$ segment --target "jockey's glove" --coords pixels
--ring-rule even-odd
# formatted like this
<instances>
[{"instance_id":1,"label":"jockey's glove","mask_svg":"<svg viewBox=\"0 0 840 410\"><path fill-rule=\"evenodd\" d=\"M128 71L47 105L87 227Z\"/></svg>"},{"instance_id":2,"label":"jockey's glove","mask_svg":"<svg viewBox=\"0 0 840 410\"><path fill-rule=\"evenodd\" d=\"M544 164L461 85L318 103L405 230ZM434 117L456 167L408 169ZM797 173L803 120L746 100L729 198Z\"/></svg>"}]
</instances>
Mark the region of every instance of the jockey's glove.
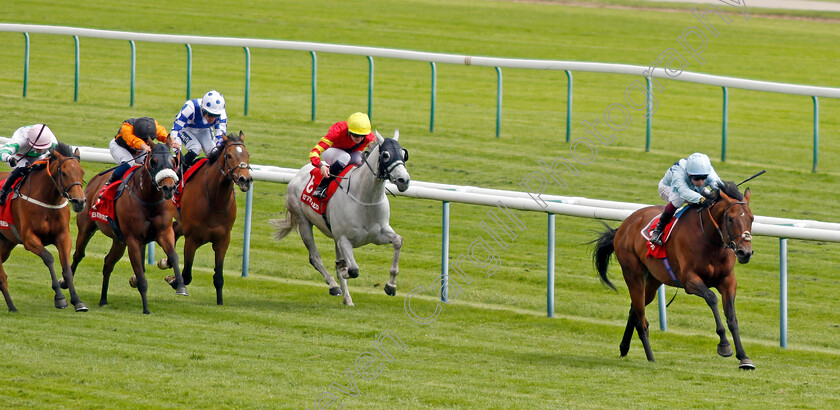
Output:
<instances>
[{"instance_id":1,"label":"jockey's glove","mask_svg":"<svg viewBox=\"0 0 840 410\"><path fill-rule=\"evenodd\" d=\"M8 163L10 166L11 167L15 168L18 162L16 158L12 157L11 156L8 160Z\"/></svg>"}]
</instances>

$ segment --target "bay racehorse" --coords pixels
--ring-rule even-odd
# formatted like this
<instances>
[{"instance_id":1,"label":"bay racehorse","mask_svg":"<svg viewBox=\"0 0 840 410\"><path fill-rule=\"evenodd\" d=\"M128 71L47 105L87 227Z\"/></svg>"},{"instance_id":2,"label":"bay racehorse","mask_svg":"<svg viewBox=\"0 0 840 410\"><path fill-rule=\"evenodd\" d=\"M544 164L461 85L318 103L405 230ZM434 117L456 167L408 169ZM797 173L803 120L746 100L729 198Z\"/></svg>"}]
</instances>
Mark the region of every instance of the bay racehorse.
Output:
<instances>
[{"instance_id":1,"label":"bay racehorse","mask_svg":"<svg viewBox=\"0 0 840 410\"><path fill-rule=\"evenodd\" d=\"M602 282L615 290L607 275L610 256L614 253L621 267L631 298L631 306L623 338L620 345L620 353L623 358L629 349L633 331L637 332L649 361L654 361L649 341L648 324L645 315L645 308L655 297L660 284L685 288L686 293L702 297L711 309L715 319L717 333L720 339L717 349L719 355L729 357L733 353L718 311L718 298L709 288L716 288L720 294L727 325L732 335L740 368L747 369L755 368L743 349L735 310L736 282L734 271L735 260L743 264L748 263L753 253L750 232L754 217L749 207L750 195L749 187L742 196L734 182L726 181L721 188L714 191L715 199L711 206L687 210L676 225L664 246L673 275L668 272L663 260L646 256L649 243L640 233L662 210L662 206L646 207L633 212L617 229L608 228L594 242L593 260Z\"/></svg>"},{"instance_id":2,"label":"bay racehorse","mask_svg":"<svg viewBox=\"0 0 840 410\"><path fill-rule=\"evenodd\" d=\"M218 306L223 304L222 288L224 283L223 270L225 257L230 241L231 229L235 221L237 209L234 194L234 185L244 192L249 190L253 180L250 173L249 154L243 141L245 135L240 131L239 135L228 135L223 138L224 144L214 162L204 162L184 184L180 211L176 216L174 227L176 241L180 236L184 236L184 268L182 274L185 285L190 285L192 278L192 268L196 250L205 243L211 243L215 256L213 283L216 289ZM165 258L157 262L160 268L170 268L169 260ZM165 278L173 287L177 285L173 274Z\"/></svg>"},{"instance_id":3,"label":"bay racehorse","mask_svg":"<svg viewBox=\"0 0 840 410\"><path fill-rule=\"evenodd\" d=\"M118 231L114 230L110 224L91 219L89 211L101 189L110 177L110 172L102 173L94 177L84 190L88 201L84 211L78 214L77 219L78 233L72 266L74 270L85 255L85 248L97 229L112 239L112 245L104 260L102 288L100 306L108 305L107 296L110 276L116 263L123 255L127 246L134 274L130 280L131 286L136 286L141 296L144 315L149 313L147 298L148 283L145 274L144 256L146 243L156 241L163 249L169 260L173 262L177 285L177 295L188 295L178 267L174 233L172 226L175 209L172 197L177 186L178 178L175 170L178 165L170 149L164 144L155 144L150 155L146 155L145 161L133 174L126 182L124 193L117 198L115 205Z\"/></svg>"},{"instance_id":4,"label":"bay racehorse","mask_svg":"<svg viewBox=\"0 0 840 410\"><path fill-rule=\"evenodd\" d=\"M285 220L275 219L269 221L276 230L274 238L280 241L293 230L298 231L309 252L309 261L324 277L331 295L343 295L343 304L354 306L347 287L347 279L359 277L359 268L354 258L353 249L370 243L379 244L393 244L394 253L389 278L384 288L387 295L396 295L396 282L402 238L389 225L390 207L385 192L385 181L390 180L402 193L408 188L410 177L404 163L408 158L408 152L399 145L399 132L395 131L394 137L385 139L376 131L376 139L371 144L362 164L351 170L340 181L339 188L329 200L323 216L301 201L301 194L305 191L310 195L315 187L310 181L311 164L304 166L287 186ZM314 240L313 226L334 240L336 252L336 269L340 287L324 266Z\"/></svg>"},{"instance_id":5,"label":"bay racehorse","mask_svg":"<svg viewBox=\"0 0 840 410\"><path fill-rule=\"evenodd\" d=\"M68 287L75 310L81 312L88 311L88 307L80 300L73 283L73 271L70 264L71 236L69 227L70 211L67 206L69 202L72 206L75 213L81 211L85 205L84 191L82 187L84 171L79 162L79 150L60 142L50 153L46 159L38 161L31 165L32 170L17 187L17 196L6 203L11 209L13 223L10 229L0 230L0 253L3 263L7 260L13 248L22 243L27 250L39 256L50 272L53 290L55 291L54 304L56 308L62 309L68 306L55 273L53 256L44 246L54 244L59 252L59 262L62 267L62 276ZM6 275L0 263L0 288L10 311L17 311L9 295ZM7 177L9 173L2 173L0 179Z\"/></svg>"}]
</instances>

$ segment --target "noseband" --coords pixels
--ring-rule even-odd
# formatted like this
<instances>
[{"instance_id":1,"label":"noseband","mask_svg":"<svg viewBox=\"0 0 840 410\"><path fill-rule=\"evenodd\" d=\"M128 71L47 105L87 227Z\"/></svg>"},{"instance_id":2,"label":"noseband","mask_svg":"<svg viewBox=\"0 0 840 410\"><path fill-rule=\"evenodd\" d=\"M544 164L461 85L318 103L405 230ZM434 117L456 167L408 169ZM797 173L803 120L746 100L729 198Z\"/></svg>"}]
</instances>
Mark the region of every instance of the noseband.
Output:
<instances>
[{"instance_id":1,"label":"noseband","mask_svg":"<svg viewBox=\"0 0 840 410\"><path fill-rule=\"evenodd\" d=\"M241 146L244 148L245 143L237 142L231 142L226 146L221 154L223 161L225 169L224 170L219 166L218 162L215 164L217 168L222 174L224 176L232 181L235 181L235 174L234 174L237 170L244 169L250 170L252 169L249 164L244 161L234 167L230 167L228 163L226 155L227 155L229 149L234 146Z\"/></svg>"},{"instance_id":2,"label":"noseband","mask_svg":"<svg viewBox=\"0 0 840 410\"><path fill-rule=\"evenodd\" d=\"M378 180L383 180L390 178L390 174L398 165L404 165L404 161L400 157L396 150L383 151L381 147L385 145L389 141L394 141L390 139L386 139L386 141L379 145L380 147L380 154L379 152L380 159L378 167L378 172L374 172L368 161L368 157L366 155L364 162ZM390 158L387 162L382 160L382 156L385 152L397 159ZM392 143L388 145L394 145Z\"/></svg>"},{"instance_id":3,"label":"noseband","mask_svg":"<svg viewBox=\"0 0 840 410\"><path fill-rule=\"evenodd\" d=\"M751 234L749 230L745 231L740 234L733 237L729 232L728 221L726 217L726 211L734 205L748 205L748 202L739 201L728 204L724 209L722 214L723 216L723 230L719 225L711 213L710 207L706 209L708 213L709 217L718 233L723 244L724 248L730 249L736 252L738 247L742 242L751 242ZM700 218L701 228L706 236L703 226L702 217ZM726 231L726 239L724 236L723 231ZM707 239L712 240L707 237Z\"/></svg>"}]
</instances>

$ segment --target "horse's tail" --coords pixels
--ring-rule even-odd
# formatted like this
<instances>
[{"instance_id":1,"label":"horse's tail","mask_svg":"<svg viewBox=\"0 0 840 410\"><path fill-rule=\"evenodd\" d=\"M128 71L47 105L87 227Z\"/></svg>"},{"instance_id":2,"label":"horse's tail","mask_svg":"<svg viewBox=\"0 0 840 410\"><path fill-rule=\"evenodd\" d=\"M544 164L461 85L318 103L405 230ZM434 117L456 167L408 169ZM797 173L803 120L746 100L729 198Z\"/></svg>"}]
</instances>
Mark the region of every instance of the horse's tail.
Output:
<instances>
[{"instance_id":1,"label":"horse's tail","mask_svg":"<svg viewBox=\"0 0 840 410\"><path fill-rule=\"evenodd\" d=\"M296 219L294 215L287 209L285 212L286 219L273 219L269 220L269 224L276 229L275 233L273 234L273 238L279 241L286 237L292 230L296 230L297 226Z\"/></svg>"},{"instance_id":2,"label":"horse's tail","mask_svg":"<svg viewBox=\"0 0 840 410\"><path fill-rule=\"evenodd\" d=\"M598 238L590 242L595 244L595 248L592 255L593 262L603 284L615 290L618 290L611 282L607 276L607 269L609 265L611 255L614 253L614 246L613 242L618 228L614 229L602 221L603 225L605 226L606 230L600 234Z\"/></svg>"}]
</instances>

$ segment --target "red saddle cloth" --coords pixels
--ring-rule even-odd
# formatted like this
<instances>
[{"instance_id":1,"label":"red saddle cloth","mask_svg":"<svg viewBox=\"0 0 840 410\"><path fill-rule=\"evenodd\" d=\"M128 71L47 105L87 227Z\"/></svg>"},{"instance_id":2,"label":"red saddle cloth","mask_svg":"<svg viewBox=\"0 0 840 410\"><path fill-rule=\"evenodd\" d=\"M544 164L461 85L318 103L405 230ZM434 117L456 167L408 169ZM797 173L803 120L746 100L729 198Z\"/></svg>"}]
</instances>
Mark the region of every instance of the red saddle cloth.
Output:
<instances>
[{"instance_id":1,"label":"red saddle cloth","mask_svg":"<svg viewBox=\"0 0 840 410\"><path fill-rule=\"evenodd\" d=\"M646 257L653 257L661 259L667 257L664 245L667 241L674 226L688 207L686 206L676 212L673 218L666 226L661 237L663 246L659 246L650 242L650 234L655 228L661 216L661 215L652 219L641 232L642 236L647 240L648 248L646 255Z\"/></svg>"},{"instance_id":2,"label":"red saddle cloth","mask_svg":"<svg viewBox=\"0 0 840 410\"><path fill-rule=\"evenodd\" d=\"M123 179L114 182L110 184L106 184L100 191L95 202L91 208L89 214L92 219L107 223L111 220L115 219L115 201L119 189L122 184L122 181L127 180L140 165L135 165L125 172Z\"/></svg>"},{"instance_id":3,"label":"red saddle cloth","mask_svg":"<svg viewBox=\"0 0 840 410\"><path fill-rule=\"evenodd\" d=\"M346 167L334 181L330 183L325 198L322 199L313 197L312 194L323 178L318 167L310 171L310 178L301 195L301 201L309 206L315 211L322 215L325 214L326 207L329 200L339 186L339 181L353 169L356 165L351 165Z\"/></svg>"},{"instance_id":4,"label":"red saddle cloth","mask_svg":"<svg viewBox=\"0 0 840 410\"><path fill-rule=\"evenodd\" d=\"M173 197L173 200L177 208L180 209L181 205L181 199L184 188L187 180L191 178L195 173L204 163L209 160L206 158L202 158L197 161L185 172Z\"/></svg>"},{"instance_id":5,"label":"red saddle cloth","mask_svg":"<svg viewBox=\"0 0 840 410\"><path fill-rule=\"evenodd\" d=\"M12 186L12 188L8 194L5 203L0 210L0 229L10 229L14 225L11 210L11 201L13 194L14 196L15 187L20 184L23 178L19 178ZM0 187L5 183L6 179L4 179L0 183Z\"/></svg>"}]
</instances>

